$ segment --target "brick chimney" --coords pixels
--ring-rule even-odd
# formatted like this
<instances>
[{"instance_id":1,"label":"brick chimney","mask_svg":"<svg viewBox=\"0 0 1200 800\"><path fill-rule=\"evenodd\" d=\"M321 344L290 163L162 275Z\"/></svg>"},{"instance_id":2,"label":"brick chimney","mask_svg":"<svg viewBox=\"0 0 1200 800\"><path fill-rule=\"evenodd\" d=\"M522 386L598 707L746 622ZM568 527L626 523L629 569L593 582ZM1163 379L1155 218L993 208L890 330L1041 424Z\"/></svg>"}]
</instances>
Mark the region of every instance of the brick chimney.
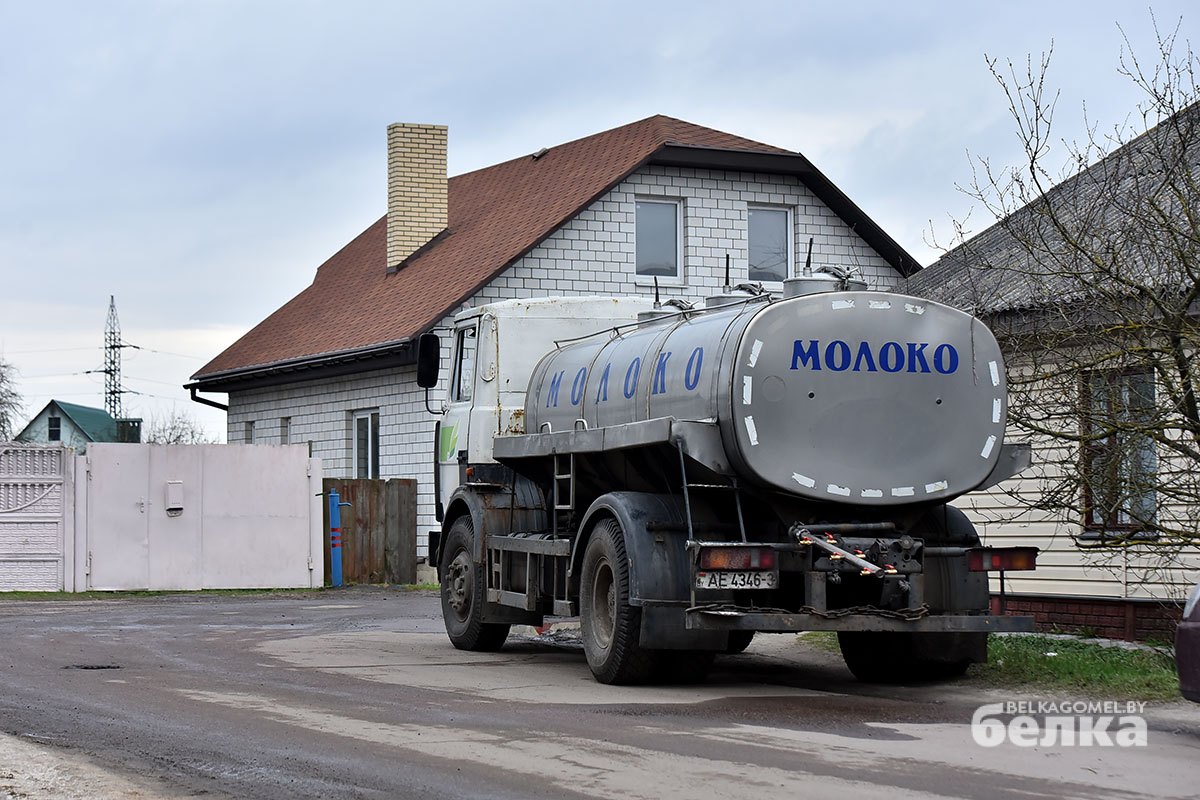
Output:
<instances>
[{"instance_id":1,"label":"brick chimney","mask_svg":"<svg viewBox=\"0 0 1200 800\"><path fill-rule=\"evenodd\" d=\"M388 201L387 224L387 268L393 269L445 229L447 225L447 126L402 123L388 125Z\"/></svg>"}]
</instances>

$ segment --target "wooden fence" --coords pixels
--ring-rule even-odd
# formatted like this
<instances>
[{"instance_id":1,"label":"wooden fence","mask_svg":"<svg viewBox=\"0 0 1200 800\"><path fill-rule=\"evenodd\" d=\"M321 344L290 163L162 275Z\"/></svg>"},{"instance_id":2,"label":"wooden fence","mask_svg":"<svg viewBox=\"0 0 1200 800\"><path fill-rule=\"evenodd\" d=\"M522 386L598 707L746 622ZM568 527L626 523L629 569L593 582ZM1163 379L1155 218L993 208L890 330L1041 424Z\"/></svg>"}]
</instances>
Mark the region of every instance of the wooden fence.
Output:
<instances>
[{"instance_id":1,"label":"wooden fence","mask_svg":"<svg viewBox=\"0 0 1200 800\"><path fill-rule=\"evenodd\" d=\"M407 584L416 582L416 501L417 481L410 479L393 479L381 480L325 478L323 482L324 493L336 488L345 504L341 510L343 577L345 583L369 584ZM325 584L330 584L329 512L327 496L324 505L325 529Z\"/></svg>"}]
</instances>

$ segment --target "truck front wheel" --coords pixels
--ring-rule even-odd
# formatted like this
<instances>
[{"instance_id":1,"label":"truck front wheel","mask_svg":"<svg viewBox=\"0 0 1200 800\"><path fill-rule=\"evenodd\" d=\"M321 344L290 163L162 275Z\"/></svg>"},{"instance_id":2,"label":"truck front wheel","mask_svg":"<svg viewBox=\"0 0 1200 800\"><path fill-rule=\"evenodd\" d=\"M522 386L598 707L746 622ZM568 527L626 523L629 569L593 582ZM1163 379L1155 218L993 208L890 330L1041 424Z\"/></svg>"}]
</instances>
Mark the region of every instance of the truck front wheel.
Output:
<instances>
[{"instance_id":1,"label":"truck front wheel","mask_svg":"<svg viewBox=\"0 0 1200 800\"><path fill-rule=\"evenodd\" d=\"M503 646L511 627L507 624L485 623L482 618L485 585L483 566L475 563L473 557L474 532L471 517L464 515L453 523L442 547L440 576L442 613L449 638L457 649L472 651L496 651Z\"/></svg>"},{"instance_id":2,"label":"truck front wheel","mask_svg":"<svg viewBox=\"0 0 1200 800\"><path fill-rule=\"evenodd\" d=\"M644 650L640 645L641 610L629 604L629 568L622 532L618 523L612 519L604 519L597 524L585 549L581 575L580 604L581 631L586 659L595 678L604 684L630 684L646 682L652 678L657 664L656 651Z\"/></svg>"}]
</instances>

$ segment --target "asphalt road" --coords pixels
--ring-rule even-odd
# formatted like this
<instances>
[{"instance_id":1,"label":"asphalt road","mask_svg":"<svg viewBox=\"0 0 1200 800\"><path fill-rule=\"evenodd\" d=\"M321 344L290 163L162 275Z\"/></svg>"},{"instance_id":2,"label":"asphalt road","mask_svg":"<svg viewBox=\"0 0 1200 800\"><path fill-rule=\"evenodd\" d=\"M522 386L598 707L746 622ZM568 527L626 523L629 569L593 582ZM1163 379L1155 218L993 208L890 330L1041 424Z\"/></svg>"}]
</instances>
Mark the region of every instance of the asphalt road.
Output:
<instances>
[{"instance_id":1,"label":"asphalt road","mask_svg":"<svg viewBox=\"0 0 1200 800\"><path fill-rule=\"evenodd\" d=\"M891 688L856 684L836 656L798 645L794 636L760 636L745 655L720 658L709 683L688 687L605 687L594 682L571 631L514 635L500 654L471 654L453 650L442 630L436 594L357 588L344 591L265 596L171 596L92 601L34 602L0 601L0 799L97 797L680 798L848 797L857 799L940 796L962 798L1192 798L1200 785L1200 705L1151 709L1148 747L981 747L973 743L968 722L980 702L1033 697L990 693L970 685Z\"/></svg>"}]
</instances>

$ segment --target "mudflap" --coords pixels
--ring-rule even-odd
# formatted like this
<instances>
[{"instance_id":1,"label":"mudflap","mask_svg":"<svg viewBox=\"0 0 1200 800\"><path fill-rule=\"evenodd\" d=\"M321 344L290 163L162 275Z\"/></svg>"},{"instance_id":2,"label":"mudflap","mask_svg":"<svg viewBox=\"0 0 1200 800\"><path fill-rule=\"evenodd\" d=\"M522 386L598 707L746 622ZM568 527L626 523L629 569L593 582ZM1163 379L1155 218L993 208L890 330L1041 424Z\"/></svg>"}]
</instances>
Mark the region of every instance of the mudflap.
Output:
<instances>
[{"instance_id":1,"label":"mudflap","mask_svg":"<svg viewBox=\"0 0 1200 800\"><path fill-rule=\"evenodd\" d=\"M679 650L706 650L724 652L728 645L728 635L727 631L688 629L686 625L686 609L682 606L651 603L642 604L640 643L642 647L650 649Z\"/></svg>"}]
</instances>

